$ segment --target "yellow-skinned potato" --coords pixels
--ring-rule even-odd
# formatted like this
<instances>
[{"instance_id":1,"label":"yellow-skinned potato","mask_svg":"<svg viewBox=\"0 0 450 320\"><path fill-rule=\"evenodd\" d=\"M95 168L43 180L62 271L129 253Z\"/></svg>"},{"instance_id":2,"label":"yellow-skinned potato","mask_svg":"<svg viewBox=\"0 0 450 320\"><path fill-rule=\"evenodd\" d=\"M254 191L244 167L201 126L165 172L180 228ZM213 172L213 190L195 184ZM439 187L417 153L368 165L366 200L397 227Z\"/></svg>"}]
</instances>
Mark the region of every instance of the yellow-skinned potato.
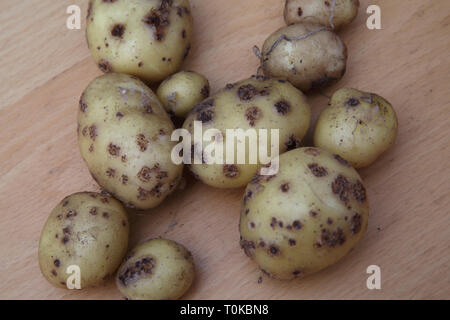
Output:
<instances>
[{"instance_id":1,"label":"yellow-skinned potato","mask_svg":"<svg viewBox=\"0 0 450 320\"><path fill-rule=\"evenodd\" d=\"M163 80L180 69L182 63L189 53L192 34L193 22L189 0L115 0L111 1L97 0L90 0L87 19L87 42L93 57L95 61L103 72L115 72L131 74L149 82L158 82Z\"/></svg>"},{"instance_id":2,"label":"yellow-skinned potato","mask_svg":"<svg viewBox=\"0 0 450 320\"><path fill-rule=\"evenodd\" d=\"M80 151L93 177L102 188L113 195L129 207L140 209L151 209L160 204L176 187L182 176L183 165L175 165L171 159L171 151L175 144L171 139L171 134L174 129L174 125L155 94L136 77L122 74L108 73L93 80L81 96L78 117L78 138Z\"/></svg>"},{"instance_id":3,"label":"yellow-skinned potato","mask_svg":"<svg viewBox=\"0 0 450 320\"><path fill-rule=\"evenodd\" d=\"M117 272L116 280L116 284L121 293L130 300L174 300L183 296L193 283L195 275L195 268L193 258L190 252L181 245L173 241L159 238L147 241L139 245L130 253Z\"/></svg>"},{"instance_id":4,"label":"yellow-skinned potato","mask_svg":"<svg viewBox=\"0 0 450 320\"><path fill-rule=\"evenodd\" d=\"M308 23L300 23L281 28L270 36L265 42L262 51L261 63L264 74L269 77L279 77L286 78L295 86L304 92L313 89L318 89L329 86L342 78L346 70L347 54L347 50L345 45L337 35L325 27L318 24Z\"/></svg>"},{"instance_id":5,"label":"yellow-skinned potato","mask_svg":"<svg viewBox=\"0 0 450 320\"><path fill-rule=\"evenodd\" d=\"M264 273L274 278L286 280L311 274L334 264L348 253L360 240L366 229L369 215L369 206L365 188L359 175L345 160L328 152L315 148L301 148L286 153L280 156L280 169L277 175L271 176L256 175L247 188L244 196L240 220L241 246L246 254L256 262Z\"/></svg>"},{"instance_id":6,"label":"yellow-skinned potato","mask_svg":"<svg viewBox=\"0 0 450 320\"><path fill-rule=\"evenodd\" d=\"M286 0L284 16L287 25L298 23L309 22L317 23L334 29L339 29L344 26L349 24L354 20L357 15L359 6L359 0Z\"/></svg>"},{"instance_id":7,"label":"yellow-skinned potato","mask_svg":"<svg viewBox=\"0 0 450 320\"><path fill-rule=\"evenodd\" d=\"M378 157L389 149L394 143L397 135L398 127L398 121L395 111L389 102L383 98L375 94L362 92L355 89L344 88L337 91L332 97L328 107L321 114L317 122L314 134L314 142L315 146L328 150L339 155L351 163L355 168L359 168L367 166L373 163Z\"/></svg>"},{"instance_id":8,"label":"yellow-skinned potato","mask_svg":"<svg viewBox=\"0 0 450 320\"><path fill-rule=\"evenodd\" d=\"M194 106L196 104L209 97L210 87L208 80L203 76L197 73L190 71L182 71L171 76L161 83L157 91L157 94L160 100L168 112L178 117L185 117Z\"/></svg>"},{"instance_id":9,"label":"yellow-skinned potato","mask_svg":"<svg viewBox=\"0 0 450 320\"><path fill-rule=\"evenodd\" d=\"M56 206L51 213L42 231L39 246L39 264L42 273L51 284L58 287L67 288L66 282L73 270L68 275L67 270L69 266L78 266L81 278L81 288L96 286L102 284L113 275L119 266L127 251L129 231L129 226L127 214L121 203L110 196L88 192L74 194L67 197Z\"/></svg>"},{"instance_id":10,"label":"yellow-skinned potato","mask_svg":"<svg viewBox=\"0 0 450 320\"><path fill-rule=\"evenodd\" d=\"M193 135L194 121L201 121L203 126L203 132L212 128L219 130L223 137L224 152L222 159L226 159L227 129L241 129L245 131L249 129L267 129L269 134L267 147L270 152L270 129L279 129L279 152L282 153L288 150L299 147L310 125L311 115L310 107L303 93L284 80L278 79L269 79L262 77L254 77L234 84L230 84L210 98L195 106L186 119L183 128L188 130ZM211 186L221 188L236 188L246 186L261 165L258 155L256 164L249 164L249 145L247 141L246 146L245 164L237 164L237 146L235 142L235 162L226 164L191 164L191 170L201 181ZM204 148L211 142L204 140ZM260 131L256 131L258 137Z\"/></svg>"}]
</instances>

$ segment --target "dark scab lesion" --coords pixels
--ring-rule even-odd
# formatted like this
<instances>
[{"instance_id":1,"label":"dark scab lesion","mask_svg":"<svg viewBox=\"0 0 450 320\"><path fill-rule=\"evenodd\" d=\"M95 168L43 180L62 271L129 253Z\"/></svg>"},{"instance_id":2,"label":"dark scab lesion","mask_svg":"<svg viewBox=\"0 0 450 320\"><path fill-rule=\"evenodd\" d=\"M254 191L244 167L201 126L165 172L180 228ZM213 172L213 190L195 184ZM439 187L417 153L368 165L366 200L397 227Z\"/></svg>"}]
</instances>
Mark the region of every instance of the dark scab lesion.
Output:
<instances>
[{"instance_id":1,"label":"dark scab lesion","mask_svg":"<svg viewBox=\"0 0 450 320\"><path fill-rule=\"evenodd\" d=\"M365 202L367 198L366 194L366 190L363 184L358 180L352 187L352 194L353 196L358 202L363 203Z\"/></svg>"},{"instance_id":2,"label":"dark scab lesion","mask_svg":"<svg viewBox=\"0 0 450 320\"><path fill-rule=\"evenodd\" d=\"M85 113L88 108L88 106L85 100L85 93L83 93L79 101L80 111L84 113Z\"/></svg>"},{"instance_id":3,"label":"dark scab lesion","mask_svg":"<svg viewBox=\"0 0 450 320\"><path fill-rule=\"evenodd\" d=\"M61 263L59 259L55 259L54 262L54 266L56 267L60 267Z\"/></svg>"},{"instance_id":4,"label":"dark scab lesion","mask_svg":"<svg viewBox=\"0 0 450 320\"><path fill-rule=\"evenodd\" d=\"M115 37L122 39L126 28L123 24L115 24L111 30L111 34L114 38Z\"/></svg>"},{"instance_id":5,"label":"dark scab lesion","mask_svg":"<svg viewBox=\"0 0 450 320\"><path fill-rule=\"evenodd\" d=\"M116 174L116 173L115 169L109 168L108 168L106 172L107 177L112 178L114 178Z\"/></svg>"},{"instance_id":6,"label":"dark scab lesion","mask_svg":"<svg viewBox=\"0 0 450 320\"><path fill-rule=\"evenodd\" d=\"M246 118L250 125L251 126L253 127L255 124L255 122L261 118L262 114L261 110L258 107L254 106L255 107L248 108L246 111Z\"/></svg>"},{"instance_id":7,"label":"dark scab lesion","mask_svg":"<svg viewBox=\"0 0 450 320\"><path fill-rule=\"evenodd\" d=\"M121 181L123 185L127 185L127 184L129 180L128 176L126 175L122 175L121 177Z\"/></svg>"},{"instance_id":8,"label":"dark scab lesion","mask_svg":"<svg viewBox=\"0 0 450 320\"><path fill-rule=\"evenodd\" d=\"M315 177L323 177L328 175L327 169L324 167L320 166L316 163L312 163L308 165L308 167L312 173Z\"/></svg>"},{"instance_id":9,"label":"dark scab lesion","mask_svg":"<svg viewBox=\"0 0 450 320\"><path fill-rule=\"evenodd\" d=\"M335 81L336 83L337 78L333 77L328 77L330 76L326 75L312 82L312 89L318 89L326 87L332 85Z\"/></svg>"},{"instance_id":10,"label":"dark scab lesion","mask_svg":"<svg viewBox=\"0 0 450 320\"><path fill-rule=\"evenodd\" d=\"M270 94L270 91L266 88L259 90L252 85L250 84L246 84L248 85L243 85L239 87L237 93L240 100L244 102L247 102L253 99L254 97L259 96L266 96Z\"/></svg>"},{"instance_id":11,"label":"dark scab lesion","mask_svg":"<svg viewBox=\"0 0 450 320\"><path fill-rule=\"evenodd\" d=\"M97 207L92 207L89 212L91 215L96 216L98 214L98 210Z\"/></svg>"},{"instance_id":12,"label":"dark scab lesion","mask_svg":"<svg viewBox=\"0 0 450 320\"><path fill-rule=\"evenodd\" d=\"M237 166L238 165L224 165L223 168L223 173L225 177L230 178L237 178L239 175L240 174L239 169Z\"/></svg>"},{"instance_id":13,"label":"dark scab lesion","mask_svg":"<svg viewBox=\"0 0 450 320\"><path fill-rule=\"evenodd\" d=\"M284 100L280 100L282 101L279 101L274 105L277 112L278 113L282 115L286 115L290 112L291 108L291 107L290 103Z\"/></svg>"},{"instance_id":14,"label":"dark scab lesion","mask_svg":"<svg viewBox=\"0 0 450 320\"><path fill-rule=\"evenodd\" d=\"M66 219L70 219L76 217L77 215L78 214L76 210L69 210L66 214Z\"/></svg>"},{"instance_id":15,"label":"dark scab lesion","mask_svg":"<svg viewBox=\"0 0 450 320\"><path fill-rule=\"evenodd\" d=\"M102 59L98 64L98 66L102 72L107 73L112 72L113 70L111 63L104 59Z\"/></svg>"},{"instance_id":16,"label":"dark scab lesion","mask_svg":"<svg viewBox=\"0 0 450 320\"><path fill-rule=\"evenodd\" d=\"M269 255L274 256L279 256L281 255L281 251L279 247L273 244L269 246L268 251Z\"/></svg>"},{"instance_id":17,"label":"dark scab lesion","mask_svg":"<svg viewBox=\"0 0 450 320\"><path fill-rule=\"evenodd\" d=\"M141 152L145 152L147 149L148 145L150 141L147 139L146 138L144 134L138 134L136 137L136 144L138 145L139 149Z\"/></svg>"},{"instance_id":18,"label":"dark scab lesion","mask_svg":"<svg viewBox=\"0 0 450 320\"><path fill-rule=\"evenodd\" d=\"M338 228L335 230L323 229L320 238L316 241L315 246L315 247L320 248L324 246L326 246L330 248L334 248L336 247L344 244L346 240L345 235L342 229Z\"/></svg>"},{"instance_id":19,"label":"dark scab lesion","mask_svg":"<svg viewBox=\"0 0 450 320\"><path fill-rule=\"evenodd\" d=\"M280 187L280 188L283 193L287 193L290 189L290 184L288 183L283 183Z\"/></svg>"},{"instance_id":20,"label":"dark scab lesion","mask_svg":"<svg viewBox=\"0 0 450 320\"><path fill-rule=\"evenodd\" d=\"M241 247L244 251L247 256L251 258L253 257L255 248L255 243L252 241L250 241L243 239L240 240L240 245Z\"/></svg>"},{"instance_id":21,"label":"dark scab lesion","mask_svg":"<svg viewBox=\"0 0 450 320\"><path fill-rule=\"evenodd\" d=\"M108 153L112 156L116 157L120 155L120 150L122 149L118 146L112 143L111 142L108 146Z\"/></svg>"},{"instance_id":22,"label":"dark scab lesion","mask_svg":"<svg viewBox=\"0 0 450 320\"><path fill-rule=\"evenodd\" d=\"M303 225L299 220L295 220L292 224L292 228L298 231L302 229Z\"/></svg>"},{"instance_id":23,"label":"dark scab lesion","mask_svg":"<svg viewBox=\"0 0 450 320\"><path fill-rule=\"evenodd\" d=\"M57 275L57 273L55 269L52 269L51 274L52 272L52 275L56 277Z\"/></svg>"},{"instance_id":24,"label":"dark scab lesion","mask_svg":"<svg viewBox=\"0 0 450 320\"><path fill-rule=\"evenodd\" d=\"M362 216L358 213L356 213L351 217L350 222L350 229L353 234L357 234L361 231L362 223Z\"/></svg>"},{"instance_id":25,"label":"dark scab lesion","mask_svg":"<svg viewBox=\"0 0 450 320\"><path fill-rule=\"evenodd\" d=\"M210 93L210 87L207 83L201 90L201 95L205 98L209 97Z\"/></svg>"},{"instance_id":26,"label":"dark scab lesion","mask_svg":"<svg viewBox=\"0 0 450 320\"><path fill-rule=\"evenodd\" d=\"M142 21L146 24L151 27L153 31L154 37L157 41L162 41L165 35L164 32L166 27L170 25L169 17L171 8L173 3L173 0L162 0L160 5L158 9L153 8L143 19Z\"/></svg>"},{"instance_id":27,"label":"dark scab lesion","mask_svg":"<svg viewBox=\"0 0 450 320\"><path fill-rule=\"evenodd\" d=\"M108 219L110 215L108 212L103 212L102 216L104 217L102 218Z\"/></svg>"},{"instance_id":28,"label":"dark scab lesion","mask_svg":"<svg viewBox=\"0 0 450 320\"><path fill-rule=\"evenodd\" d=\"M205 124L213 120L215 115L214 110L214 99L210 98L194 106L193 110L196 114L196 120L201 122Z\"/></svg>"},{"instance_id":29,"label":"dark scab lesion","mask_svg":"<svg viewBox=\"0 0 450 320\"><path fill-rule=\"evenodd\" d=\"M92 125L88 128L90 139L91 137L91 140L95 141L97 136L98 136L97 129L96 125Z\"/></svg>"},{"instance_id":30,"label":"dark scab lesion","mask_svg":"<svg viewBox=\"0 0 450 320\"><path fill-rule=\"evenodd\" d=\"M297 139L293 133L289 138L289 139L285 144L287 152L298 148L301 147L301 140Z\"/></svg>"},{"instance_id":31,"label":"dark scab lesion","mask_svg":"<svg viewBox=\"0 0 450 320\"><path fill-rule=\"evenodd\" d=\"M311 148L306 148L304 151L306 154L314 156L319 156L320 154L320 150L318 148L314 148L310 147Z\"/></svg>"},{"instance_id":32,"label":"dark scab lesion","mask_svg":"<svg viewBox=\"0 0 450 320\"><path fill-rule=\"evenodd\" d=\"M334 159L338 161L341 165L343 165L347 167L351 167L350 163L346 160L340 156L336 154L335 156L334 154Z\"/></svg>"},{"instance_id":33,"label":"dark scab lesion","mask_svg":"<svg viewBox=\"0 0 450 320\"><path fill-rule=\"evenodd\" d=\"M360 103L360 101L359 100L352 97L346 101L346 104L352 107L358 106Z\"/></svg>"},{"instance_id":34,"label":"dark scab lesion","mask_svg":"<svg viewBox=\"0 0 450 320\"><path fill-rule=\"evenodd\" d=\"M332 182L331 189L332 187L332 192L338 196L340 200L347 204L349 200L349 195L351 187L351 185L347 178L342 175L338 175L336 179Z\"/></svg>"},{"instance_id":35,"label":"dark scab lesion","mask_svg":"<svg viewBox=\"0 0 450 320\"><path fill-rule=\"evenodd\" d=\"M152 274L153 270L155 266L155 260L150 257L145 257L137 261L132 265L124 270L119 276L119 281L123 284L121 285L127 286L132 283L136 281L141 277L146 276Z\"/></svg>"}]
</instances>

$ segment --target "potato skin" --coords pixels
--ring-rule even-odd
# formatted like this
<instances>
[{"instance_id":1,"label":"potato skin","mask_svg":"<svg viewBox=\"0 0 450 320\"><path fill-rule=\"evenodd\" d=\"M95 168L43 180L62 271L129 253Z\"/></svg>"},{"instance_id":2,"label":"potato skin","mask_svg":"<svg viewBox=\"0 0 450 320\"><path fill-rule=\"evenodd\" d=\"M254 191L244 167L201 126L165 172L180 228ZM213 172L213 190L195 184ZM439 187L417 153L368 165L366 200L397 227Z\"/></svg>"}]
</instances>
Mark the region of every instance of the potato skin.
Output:
<instances>
[{"instance_id":1,"label":"potato skin","mask_svg":"<svg viewBox=\"0 0 450 320\"><path fill-rule=\"evenodd\" d=\"M185 117L194 106L196 104L209 97L210 91L210 86L208 80L203 76L197 73L190 71L182 71L171 76L162 82L157 91L158 97L166 109L166 111L178 117Z\"/></svg>"},{"instance_id":2,"label":"potato skin","mask_svg":"<svg viewBox=\"0 0 450 320\"><path fill-rule=\"evenodd\" d=\"M359 6L359 0L335 0L335 5L333 10L333 0L326 0L322 1L312 0L286 0L284 15L285 21L287 25L298 23L307 22L317 23L337 30L351 23L357 15ZM331 15L333 16L332 23L331 22Z\"/></svg>"},{"instance_id":3,"label":"potato skin","mask_svg":"<svg viewBox=\"0 0 450 320\"><path fill-rule=\"evenodd\" d=\"M375 94L363 92L355 89L343 88L334 93L327 108L323 110L317 122L314 134L314 145L339 155L348 161L356 168L368 166L374 162L379 156L385 152L394 144L398 130L398 121L395 111L390 103L383 98Z\"/></svg>"},{"instance_id":4,"label":"potato skin","mask_svg":"<svg viewBox=\"0 0 450 320\"><path fill-rule=\"evenodd\" d=\"M226 129L240 128L244 130L251 129L267 129L270 135L270 129L279 129L279 149L280 153L300 146L301 141L307 132L311 121L311 110L303 93L295 88L284 79L270 79L262 77L254 77L234 84L229 84L222 90L194 107L186 119L183 128L193 134L193 121L203 121L203 132L211 128L219 129L224 137L223 144L226 145ZM248 145L247 147L246 164L193 164L189 167L196 177L206 184L219 188L237 188L246 186L261 165L257 164L249 164L248 157ZM224 149L224 159L226 159L225 147ZM204 142L204 147L209 143Z\"/></svg>"},{"instance_id":5,"label":"potato skin","mask_svg":"<svg viewBox=\"0 0 450 320\"><path fill-rule=\"evenodd\" d=\"M174 129L174 125L155 94L136 77L122 74L110 73L99 77L92 81L81 97L78 118L78 139L81 154L87 165L93 177L102 188L123 202L126 206L144 210L156 207L175 189L182 176L183 165L176 165L172 162L171 152L176 143L171 141L171 134Z\"/></svg>"},{"instance_id":6,"label":"potato skin","mask_svg":"<svg viewBox=\"0 0 450 320\"><path fill-rule=\"evenodd\" d=\"M280 156L280 172L274 176L264 176L256 175L247 188L243 200L240 223L241 245L245 253L257 263L264 273L275 278L285 280L305 276L325 268L335 263L343 257L359 242L367 227L369 212L369 206L365 188L358 173L343 159L319 148L301 148L286 153Z\"/></svg>"},{"instance_id":7,"label":"potato skin","mask_svg":"<svg viewBox=\"0 0 450 320\"><path fill-rule=\"evenodd\" d=\"M83 192L68 196L54 208L46 222L41 234L39 245L39 263L42 274L54 286L66 288L66 280L70 275L65 272L70 265L76 265L80 267L81 275L81 288L96 286L103 283L112 276L119 266L127 251L129 232L129 224L127 214L121 203L110 196L89 192Z\"/></svg>"},{"instance_id":8,"label":"potato skin","mask_svg":"<svg viewBox=\"0 0 450 320\"><path fill-rule=\"evenodd\" d=\"M121 293L129 299L134 300L173 300L178 299L184 295L193 283L195 275L195 268L193 258L190 252L181 245L173 241L159 238L147 241L134 248L118 270L116 278L116 284Z\"/></svg>"},{"instance_id":9,"label":"potato skin","mask_svg":"<svg viewBox=\"0 0 450 320\"><path fill-rule=\"evenodd\" d=\"M286 78L295 86L304 92L314 89L318 89L326 87L334 83L342 78L346 71L347 53L347 49L345 45L337 35L319 24L307 23L300 23L281 28L270 36L265 42L262 51L262 68L266 76L271 77L282 77ZM276 47L274 44L283 36L287 37L293 41L281 40Z\"/></svg>"},{"instance_id":10,"label":"potato skin","mask_svg":"<svg viewBox=\"0 0 450 320\"><path fill-rule=\"evenodd\" d=\"M193 22L189 0L117 0L113 1L91 0L89 4L86 35L89 48L96 63L103 72L114 72L130 74L149 82L158 82L163 80L180 69L182 63L189 53L192 34Z\"/></svg>"}]
</instances>

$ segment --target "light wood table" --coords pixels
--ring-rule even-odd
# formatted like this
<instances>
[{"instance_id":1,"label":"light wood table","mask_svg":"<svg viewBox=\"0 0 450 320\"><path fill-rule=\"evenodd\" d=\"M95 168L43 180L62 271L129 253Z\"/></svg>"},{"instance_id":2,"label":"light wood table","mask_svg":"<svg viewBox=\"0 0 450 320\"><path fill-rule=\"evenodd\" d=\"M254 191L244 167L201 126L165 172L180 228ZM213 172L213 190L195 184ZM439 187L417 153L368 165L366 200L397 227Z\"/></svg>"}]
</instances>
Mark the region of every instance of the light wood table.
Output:
<instances>
[{"instance_id":1,"label":"light wood table","mask_svg":"<svg viewBox=\"0 0 450 320\"><path fill-rule=\"evenodd\" d=\"M371 207L370 226L361 243L344 259L335 266L303 280L282 282L265 278L258 284L261 273L239 248L238 220L242 190L216 190L188 177L187 188L178 191L161 206L144 215L130 212L132 223L132 245L151 237L163 236L181 242L193 252L197 266L197 280L185 299L345 299L389 299L450 298L450 192L450 75L450 1L444 0L362 0L358 18L340 33L349 50L348 70L342 81L323 92L309 97L316 118L327 102L327 97L340 87L348 86L381 94L393 103L399 116L400 130L395 146L372 166L359 171L367 184ZM74 192L99 189L91 178L79 154L76 135L77 104L80 94L90 81L101 73L90 57L84 37L84 19L82 30L69 30L65 27L67 6L76 4L86 11L87 0L0 0L0 24L2 29L0 39L0 299L121 299L112 281L103 287L81 291L71 291L53 288L40 274L37 253L40 231L50 211L62 198ZM228 83L246 78L256 72L258 62L252 52L252 45L261 45L268 35L284 24L282 13L284 0L192 0L196 31L192 51L184 67L201 72L210 78L214 91ZM382 10L382 30L369 30L366 26L368 4L378 4ZM382 273L382 290L368 290L366 268L373 264L380 266Z\"/></svg>"}]
</instances>

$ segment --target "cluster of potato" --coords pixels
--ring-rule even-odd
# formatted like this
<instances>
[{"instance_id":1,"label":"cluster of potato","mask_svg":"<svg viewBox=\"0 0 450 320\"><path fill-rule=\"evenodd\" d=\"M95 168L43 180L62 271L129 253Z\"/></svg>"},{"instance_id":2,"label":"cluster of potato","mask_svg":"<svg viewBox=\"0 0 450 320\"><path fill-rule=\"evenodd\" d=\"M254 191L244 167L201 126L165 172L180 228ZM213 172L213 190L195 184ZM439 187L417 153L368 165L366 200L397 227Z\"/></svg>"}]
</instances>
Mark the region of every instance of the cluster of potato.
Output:
<instances>
[{"instance_id":1,"label":"cluster of potato","mask_svg":"<svg viewBox=\"0 0 450 320\"><path fill-rule=\"evenodd\" d=\"M269 151L275 144L279 155L279 171L268 176L262 173L270 164L255 156L248 146L245 150L245 163L214 164L205 153L197 155L197 146L192 144L193 156L202 159L189 168L200 181L217 188L246 188L242 202L240 222L240 244L246 255L254 260L265 274L278 279L290 279L314 273L335 263L347 254L359 241L368 227L369 207L366 187L355 169L370 165L395 142L398 124L394 109L385 99L375 94L345 88L337 91L319 118L314 131L314 147L305 147L303 141L311 123L311 109L304 92L328 86L342 78L346 70L347 48L335 31L350 23L356 17L359 0L331 0L325 1L287 0L285 10L286 25L268 37L261 51L255 48L264 73L226 86L211 96L209 82L203 75L190 71L179 71L183 60L189 53L193 22L189 0L90 0L87 18L87 41L95 61L105 74L93 80L81 95L78 113L78 137L80 152L92 176L104 191L100 194L85 192L68 196L53 210L43 229L39 246L39 260L42 273L54 285L65 288L68 277L65 268L72 265L81 267L81 287L97 286L115 275L117 287L128 299L176 299L181 297L193 283L195 270L193 256L182 245L160 238L142 243L127 254L130 229L125 206L141 210L155 208L176 189L183 175L183 164L174 164L171 158L176 143L170 140L175 127L170 116L185 118L182 128L193 134L196 121L202 123L204 130L214 129L226 146L226 129L278 129L279 144L269 139L265 142ZM161 82L156 95L147 85Z\"/></svg>"}]
</instances>

